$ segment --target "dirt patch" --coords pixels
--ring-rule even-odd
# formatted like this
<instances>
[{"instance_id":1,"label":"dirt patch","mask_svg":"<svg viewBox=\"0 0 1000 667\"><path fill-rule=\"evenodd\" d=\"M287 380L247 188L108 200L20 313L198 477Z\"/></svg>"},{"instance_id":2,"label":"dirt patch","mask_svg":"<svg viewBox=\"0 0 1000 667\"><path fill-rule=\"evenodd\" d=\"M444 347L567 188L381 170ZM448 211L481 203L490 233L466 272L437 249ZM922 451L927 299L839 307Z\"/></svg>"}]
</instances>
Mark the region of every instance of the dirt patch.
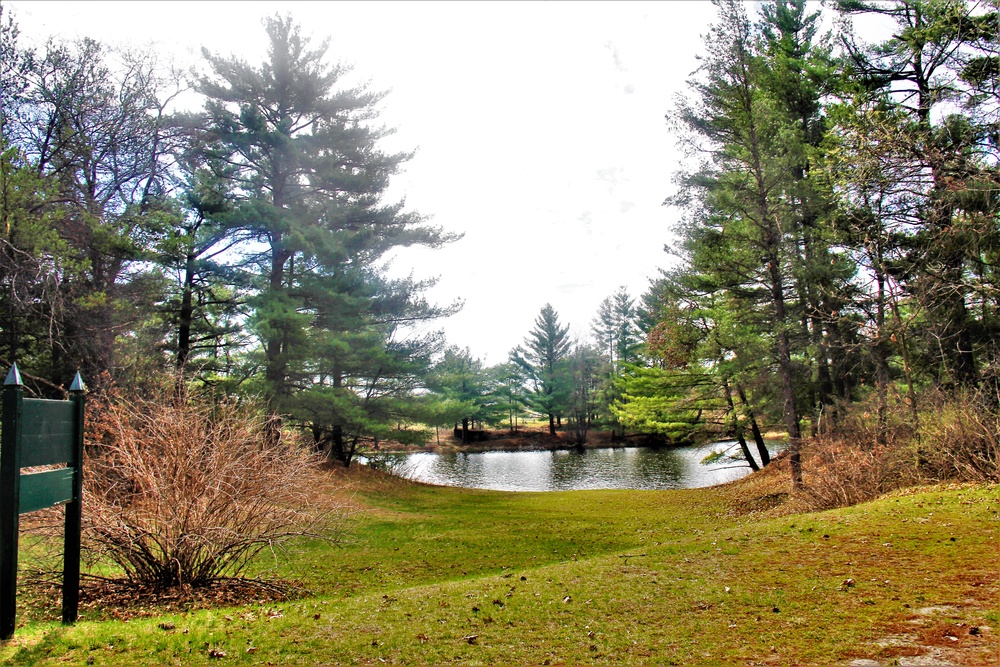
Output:
<instances>
[{"instance_id":1,"label":"dirt patch","mask_svg":"<svg viewBox=\"0 0 1000 667\"><path fill-rule=\"evenodd\" d=\"M935 605L922 609L910 617L884 629L887 634L875 641L876 656L860 658L848 664L857 667L863 666L868 667L949 667L953 665L961 665L966 667L993 666L998 664L996 640L991 627L974 625L956 620L954 615L961 613L960 609L952 605Z\"/></svg>"},{"instance_id":2,"label":"dirt patch","mask_svg":"<svg viewBox=\"0 0 1000 667\"><path fill-rule=\"evenodd\" d=\"M87 577L81 582L80 617L87 620L114 619L124 620L187 612L191 610L238 606L265 606L272 603L288 601L305 595L308 591L293 582L238 579L220 579L207 586L195 588L187 586L165 589L157 589L134 585L125 580L115 580ZM51 583L35 581L23 583L22 594L27 598L42 599L57 603L61 598L61 586ZM57 618L61 611L50 603L47 615Z\"/></svg>"}]
</instances>

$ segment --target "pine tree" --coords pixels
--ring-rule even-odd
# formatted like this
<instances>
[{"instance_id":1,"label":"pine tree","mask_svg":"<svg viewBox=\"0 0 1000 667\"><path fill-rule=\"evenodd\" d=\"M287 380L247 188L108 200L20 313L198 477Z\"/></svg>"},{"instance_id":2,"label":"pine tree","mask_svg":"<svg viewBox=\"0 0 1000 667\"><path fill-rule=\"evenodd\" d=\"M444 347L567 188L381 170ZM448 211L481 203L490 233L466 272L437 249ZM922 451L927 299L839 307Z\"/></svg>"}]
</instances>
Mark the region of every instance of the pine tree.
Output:
<instances>
[{"instance_id":1,"label":"pine tree","mask_svg":"<svg viewBox=\"0 0 1000 667\"><path fill-rule=\"evenodd\" d=\"M179 140L167 112L170 96L155 60L149 53L115 51L89 38L70 43L51 40L37 51L19 51L13 26L8 22L3 35L0 105L4 150L14 149L22 161L59 192L45 205L46 222L61 240L61 258L52 268L59 291L44 298L46 336L31 343L39 373L60 381L79 369L96 390L107 379L122 381L137 369L136 359L148 360L161 371L157 350L160 338L154 304L162 298L163 279L148 253L178 214L168 195L170 155Z\"/></svg>"},{"instance_id":2,"label":"pine tree","mask_svg":"<svg viewBox=\"0 0 1000 667\"><path fill-rule=\"evenodd\" d=\"M921 370L942 386L976 386L980 380L981 357L995 355L995 336L987 322L995 319L993 260L997 239L995 220L997 211L996 93L1000 16L995 7L960 1L897 0L886 4L845 0L837 4L844 15L873 14L889 18L896 25L891 38L880 44L862 45L848 32L843 39L851 80L857 84L842 90L843 164L878 165L878 192L862 179L862 173L872 176L872 169L840 172L853 231L878 227L880 246L866 253L870 262L887 271L879 284L895 283L921 314L913 322L905 353L914 354ZM878 345L881 366L887 345Z\"/></svg>"},{"instance_id":3,"label":"pine tree","mask_svg":"<svg viewBox=\"0 0 1000 667\"><path fill-rule=\"evenodd\" d=\"M686 134L692 143L712 155L712 163L680 180L685 191L670 202L687 208L691 217L684 231L684 247L696 274L703 276L704 289L730 291L740 319L756 328L756 334L771 343L785 426L788 433L792 478L796 487L801 486L799 380L792 359L795 329L793 257L798 256L793 246L795 209L790 204L795 183L797 128L767 84L768 63L756 49L756 33L739 2L719 1L719 19L706 39L707 53L701 79L693 81L694 102L681 101L675 116L678 129Z\"/></svg>"},{"instance_id":4,"label":"pine tree","mask_svg":"<svg viewBox=\"0 0 1000 667\"><path fill-rule=\"evenodd\" d=\"M434 365L429 374L427 384L429 389L441 398L442 402L451 406L448 412L451 419L461 423L461 436L463 444L469 442L470 424L473 429L476 424L493 424L501 421L507 412L507 406L499 398L493 376L484 369L480 360L473 357L468 348L462 350L452 346L445 350L443 357Z\"/></svg>"},{"instance_id":5,"label":"pine tree","mask_svg":"<svg viewBox=\"0 0 1000 667\"><path fill-rule=\"evenodd\" d=\"M532 408L548 417L550 435L556 435L556 418L561 418L570 390L565 363L571 344L568 334L569 327L559 325L558 315L550 304L545 304L535 321L535 326L524 342L524 346L518 346L512 353L512 360L523 368L529 376L533 391L528 397Z\"/></svg>"},{"instance_id":6,"label":"pine tree","mask_svg":"<svg viewBox=\"0 0 1000 667\"><path fill-rule=\"evenodd\" d=\"M613 294L602 300L592 324L591 330L597 343L597 352L605 359L602 385L597 390L602 412L611 430L613 438L626 436L623 427L619 435L615 429L621 426L610 407L620 399L616 378L623 374L625 365L637 360L641 339L641 332L638 321L639 315L633 298L629 296L623 285Z\"/></svg>"},{"instance_id":7,"label":"pine tree","mask_svg":"<svg viewBox=\"0 0 1000 667\"><path fill-rule=\"evenodd\" d=\"M327 40L314 47L289 17L275 17L264 22L269 39L268 60L256 68L240 60L203 52L212 72L200 82L200 91L207 96L205 141L232 165L231 188L236 200L228 225L260 243L264 250L248 252L243 269L255 275L252 326L261 342L264 368L263 388L274 409L294 413L299 409L315 434L344 452L343 438L373 437L373 426L391 418L406 386L412 385L410 372L429 364L431 338L414 347L395 342L400 324L439 316L448 311L428 305L419 295L429 282L385 279L377 262L391 249L415 244L435 247L455 238L428 224L418 214L406 211L402 202L383 203L389 179L411 155L407 153L384 153L378 144L391 131L375 125L377 105L384 95L363 87L344 89L340 83L348 68L326 64ZM422 360L412 366L406 356L412 352ZM298 397L305 390L315 390L315 396ZM328 399L327 409L316 408Z\"/></svg>"}]
</instances>

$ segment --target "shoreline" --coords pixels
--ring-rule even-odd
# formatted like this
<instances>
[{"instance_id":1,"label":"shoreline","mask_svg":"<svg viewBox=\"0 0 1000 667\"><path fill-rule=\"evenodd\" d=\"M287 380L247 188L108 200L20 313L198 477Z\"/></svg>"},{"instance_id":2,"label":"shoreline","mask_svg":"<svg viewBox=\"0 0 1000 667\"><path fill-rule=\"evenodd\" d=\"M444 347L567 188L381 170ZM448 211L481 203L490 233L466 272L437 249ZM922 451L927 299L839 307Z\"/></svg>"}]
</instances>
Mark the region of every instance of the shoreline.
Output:
<instances>
[{"instance_id":1,"label":"shoreline","mask_svg":"<svg viewBox=\"0 0 1000 667\"><path fill-rule=\"evenodd\" d=\"M704 439L679 442L667 442L647 434L632 434L624 438L612 436L610 431L593 431L589 434L587 442L581 445L575 443L571 434L560 430L553 436L546 430L525 429L512 434L507 430L485 431L487 439L463 444L450 430L424 445L403 445L394 442L382 443L376 453L415 453L424 452L442 454L467 453L478 453L496 451L547 451L642 447L663 448L674 448L705 445L714 442L723 442L732 439L723 433L708 433ZM766 440L785 440L785 433L772 431L764 434Z\"/></svg>"}]
</instances>

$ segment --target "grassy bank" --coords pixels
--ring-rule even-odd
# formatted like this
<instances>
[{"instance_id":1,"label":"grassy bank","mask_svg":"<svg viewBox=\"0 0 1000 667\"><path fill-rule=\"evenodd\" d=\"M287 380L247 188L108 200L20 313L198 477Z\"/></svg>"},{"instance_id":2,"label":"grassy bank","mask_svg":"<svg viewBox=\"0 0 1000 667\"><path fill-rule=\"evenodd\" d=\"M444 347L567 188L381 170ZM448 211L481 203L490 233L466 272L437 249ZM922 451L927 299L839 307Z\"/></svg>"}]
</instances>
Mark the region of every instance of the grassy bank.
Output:
<instances>
[{"instance_id":1,"label":"grassy bank","mask_svg":"<svg viewBox=\"0 0 1000 667\"><path fill-rule=\"evenodd\" d=\"M348 541L340 547L319 543L304 544L281 560L261 562L261 573L302 581L311 593L291 602L257 604L115 620L105 609L86 609L83 621L69 629L44 619L58 617L57 602L26 609L15 639L0 646L4 664L186 665L209 664L284 665L381 664L816 664L848 664L860 658L901 665L917 656L965 665L997 664L999 495L997 487L932 488L898 494L852 508L811 514L787 514L787 507L772 508L759 477L716 489L651 492L617 491L512 494L414 485L367 475L353 477L353 501L358 507Z\"/></svg>"}]
</instances>

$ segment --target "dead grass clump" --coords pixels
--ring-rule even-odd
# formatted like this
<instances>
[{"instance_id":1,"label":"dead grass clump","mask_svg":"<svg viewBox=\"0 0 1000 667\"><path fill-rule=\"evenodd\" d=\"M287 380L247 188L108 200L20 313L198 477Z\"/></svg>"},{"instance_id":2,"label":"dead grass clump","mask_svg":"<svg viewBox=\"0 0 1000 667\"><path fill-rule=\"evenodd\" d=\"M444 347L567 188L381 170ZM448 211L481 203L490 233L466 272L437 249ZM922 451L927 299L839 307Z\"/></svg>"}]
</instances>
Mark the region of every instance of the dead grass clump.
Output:
<instances>
[{"instance_id":1,"label":"dead grass clump","mask_svg":"<svg viewBox=\"0 0 1000 667\"><path fill-rule=\"evenodd\" d=\"M723 498L730 516L753 516L761 518L779 516L796 513L804 509L798 499L791 495L792 489L786 451L782 452L764 468L732 482L715 487Z\"/></svg>"},{"instance_id":2,"label":"dead grass clump","mask_svg":"<svg viewBox=\"0 0 1000 667\"><path fill-rule=\"evenodd\" d=\"M265 436L269 419L259 409L222 402L164 395L151 398L120 399L107 403L100 417L101 443L89 443L84 492L84 546L90 557L119 565L128 581L138 586L158 588L206 586L222 578L242 575L259 551L306 534L329 539L334 534L325 529L337 518L336 508L310 490L316 486L317 460L303 449L285 441L270 446Z\"/></svg>"}]
</instances>

